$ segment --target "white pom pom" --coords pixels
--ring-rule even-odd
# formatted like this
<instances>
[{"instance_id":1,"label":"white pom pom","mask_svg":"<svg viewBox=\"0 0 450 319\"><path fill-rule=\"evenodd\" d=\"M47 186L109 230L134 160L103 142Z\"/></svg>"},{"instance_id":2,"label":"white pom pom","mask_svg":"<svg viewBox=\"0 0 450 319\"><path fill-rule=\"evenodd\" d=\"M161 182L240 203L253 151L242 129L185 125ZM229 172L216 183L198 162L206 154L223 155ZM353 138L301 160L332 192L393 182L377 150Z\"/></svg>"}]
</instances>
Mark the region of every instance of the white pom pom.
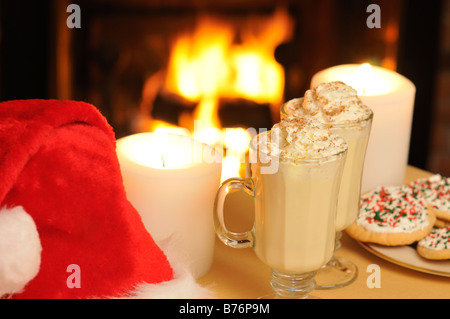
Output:
<instances>
[{"instance_id":1,"label":"white pom pom","mask_svg":"<svg viewBox=\"0 0 450 319\"><path fill-rule=\"evenodd\" d=\"M8 209L4 208L0 209L0 297L10 294L18 293L24 288L26 284L36 276L39 270L40 265L42 248L36 226L31 216L20 206Z\"/></svg>"}]
</instances>

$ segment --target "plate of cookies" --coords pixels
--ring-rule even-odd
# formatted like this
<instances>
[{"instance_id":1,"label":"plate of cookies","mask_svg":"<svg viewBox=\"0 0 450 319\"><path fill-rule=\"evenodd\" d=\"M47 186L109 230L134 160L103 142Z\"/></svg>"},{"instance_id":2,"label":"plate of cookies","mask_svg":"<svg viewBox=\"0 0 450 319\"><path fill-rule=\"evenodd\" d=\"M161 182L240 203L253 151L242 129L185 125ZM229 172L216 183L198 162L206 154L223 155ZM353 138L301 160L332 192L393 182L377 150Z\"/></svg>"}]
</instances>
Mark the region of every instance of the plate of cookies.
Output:
<instances>
[{"instance_id":1,"label":"plate of cookies","mask_svg":"<svg viewBox=\"0 0 450 319\"><path fill-rule=\"evenodd\" d=\"M381 258L404 267L432 274L450 277L450 178L436 174L428 178L418 179L408 184L399 186L378 187L371 191L362 195L359 215L354 223L346 229L347 233L361 244L365 249Z\"/></svg>"}]
</instances>

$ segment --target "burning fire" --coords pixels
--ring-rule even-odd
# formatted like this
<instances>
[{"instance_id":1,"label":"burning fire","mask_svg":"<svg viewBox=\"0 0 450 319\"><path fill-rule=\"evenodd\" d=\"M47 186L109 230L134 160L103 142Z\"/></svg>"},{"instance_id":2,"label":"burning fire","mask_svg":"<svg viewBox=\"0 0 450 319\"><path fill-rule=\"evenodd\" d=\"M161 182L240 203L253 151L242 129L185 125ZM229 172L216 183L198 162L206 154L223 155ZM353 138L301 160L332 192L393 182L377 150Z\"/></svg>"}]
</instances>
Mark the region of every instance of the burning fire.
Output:
<instances>
[{"instance_id":1,"label":"burning fire","mask_svg":"<svg viewBox=\"0 0 450 319\"><path fill-rule=\"evenodd\" d=\"M217 110L220 98L243 98L260 103L268 103L272 105L278 105L282 102L284 86L284 69L275 61L274 52L277 46L289 38L292 27L292 22L288 15L283 9L279 9L269 18L265 17L263 21L259 20L242 30L224 21L208 16L199 18L195 32L182 34L174 41L169 61L164 88L189 100L199 102L191 118L180 118L178 124L190 130L194 138L213 146L222 145L227 149L223 164L223 179L233 176L239 176L239 169L247 149L248 143L251 137L244 128L221 128ZM163 127L169 127L164 122L152 121L151 130ZM201 128L193 130L193 124L197 121L201 121ZM237 35L240 41L235 41Z\"/></svg>"}]
</instances>

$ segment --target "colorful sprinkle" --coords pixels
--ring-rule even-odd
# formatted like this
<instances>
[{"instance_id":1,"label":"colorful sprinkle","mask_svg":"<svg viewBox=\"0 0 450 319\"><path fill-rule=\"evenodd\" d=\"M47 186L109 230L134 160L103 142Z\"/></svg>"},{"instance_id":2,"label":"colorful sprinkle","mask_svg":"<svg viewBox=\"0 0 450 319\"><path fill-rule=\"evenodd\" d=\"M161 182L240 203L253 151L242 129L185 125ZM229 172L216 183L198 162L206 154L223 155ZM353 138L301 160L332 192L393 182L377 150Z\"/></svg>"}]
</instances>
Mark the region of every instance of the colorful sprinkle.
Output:
<instances>
[{"instance_id":1,"label":"colorful sprinkle","mask_svg":"<svg viewBox=\"0 0 450 319\"><path fill-rule=\"evenodd\" d=\"M434 228L426 237L421 240L420 240L418 244L426 248L438 250L445 249L449 249L450 247L450 226L442 228Z\"/></svg>"},{"instance_id":2,"label":"colorful sprinkle","mask_svg":"<svg viewBox=\"0 0 450 319\"><path fill-rule=\"evenodd\" d=\"M420 193L409 187L405 186L399 187L380 187L369 193L362 196L360 204L360 213L357 219L357 223L376 232L411 232L428 226L427 209L425 200Z\"/></svg>"},{"instance_id":3,"label":"colorful sprinkle","mask_svg":"<svg viewBox=\"0 0 450 319\"><path fill-rule=\"evenodd\" d=\"M450 211L450 178L436 174L426 179L419 179L407 185L416 193L420 193L426 200L429 205L435 209L443 211Z\"/></svg>"}]
</instances>

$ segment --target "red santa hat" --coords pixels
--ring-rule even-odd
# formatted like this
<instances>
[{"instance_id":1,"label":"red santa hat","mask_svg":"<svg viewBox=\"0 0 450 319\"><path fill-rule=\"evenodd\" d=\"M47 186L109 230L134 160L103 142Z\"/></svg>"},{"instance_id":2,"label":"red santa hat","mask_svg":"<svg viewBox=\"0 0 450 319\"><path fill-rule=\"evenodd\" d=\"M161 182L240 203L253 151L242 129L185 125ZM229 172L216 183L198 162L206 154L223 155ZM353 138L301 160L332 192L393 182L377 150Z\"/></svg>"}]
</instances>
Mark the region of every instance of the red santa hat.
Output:
<instances>
[{"instance_id":1,"label":"red santa hat","mask_svg":"<svg viewBox=\"0 0 450 319\"><path fill-rule=\"evenodd\" d=\"M46 100L27 100L0 103L0 297L5 298L209 298L209 291L198 284L182 265L171 259L156 245L151 236L146 230L138 213L126 198L115 150L115 139L113 131L99 111L91 105L83 102Z\"/></svg>"}]
</instances>

